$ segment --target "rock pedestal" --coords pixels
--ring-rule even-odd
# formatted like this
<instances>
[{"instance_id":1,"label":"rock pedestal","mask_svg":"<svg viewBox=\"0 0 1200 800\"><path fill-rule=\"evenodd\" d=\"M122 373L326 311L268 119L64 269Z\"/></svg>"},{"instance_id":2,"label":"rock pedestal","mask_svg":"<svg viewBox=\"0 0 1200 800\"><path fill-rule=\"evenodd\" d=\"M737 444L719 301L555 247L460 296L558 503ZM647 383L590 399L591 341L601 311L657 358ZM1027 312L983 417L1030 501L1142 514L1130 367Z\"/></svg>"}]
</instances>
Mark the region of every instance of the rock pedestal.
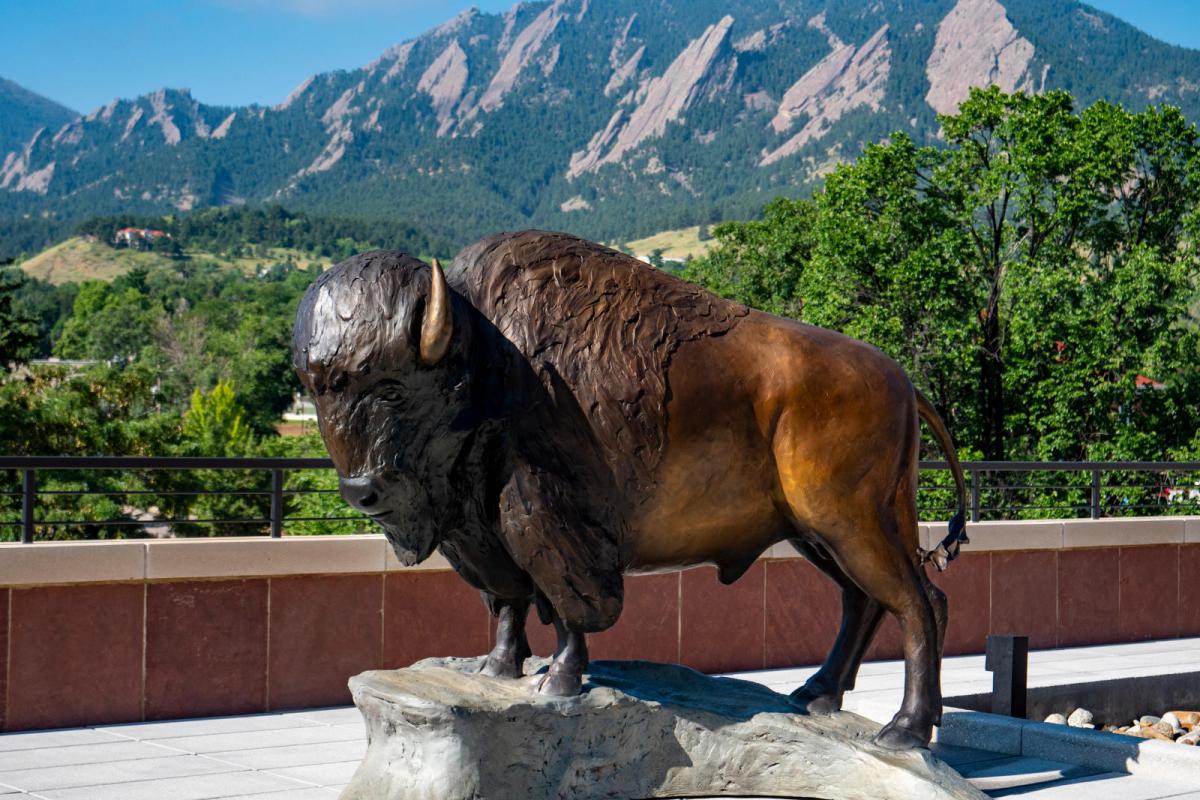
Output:
<instances>
[{"instance_id":1,"label":"rock pedestal","mask_svg":"<svg viewBox=\"0 0 1200 800\"><path fill-rule=\"evenodd\" d=\"M342 800L498 800L560 798L575 800L739 796L868 799L978 800L984 796L926 750L892 753L871 743L878 726L854 714L812 715L797 712L786 697L755 683L707 676L683 667L642 662L592 662L582 695L570 698L545 698L534 693L535 676L515 681L478 676L478 659L428 659L403 670L365 672L349 681L354 698L368 725L369 746L365 758L341 796Z\"/></svg>"}]
</instances>

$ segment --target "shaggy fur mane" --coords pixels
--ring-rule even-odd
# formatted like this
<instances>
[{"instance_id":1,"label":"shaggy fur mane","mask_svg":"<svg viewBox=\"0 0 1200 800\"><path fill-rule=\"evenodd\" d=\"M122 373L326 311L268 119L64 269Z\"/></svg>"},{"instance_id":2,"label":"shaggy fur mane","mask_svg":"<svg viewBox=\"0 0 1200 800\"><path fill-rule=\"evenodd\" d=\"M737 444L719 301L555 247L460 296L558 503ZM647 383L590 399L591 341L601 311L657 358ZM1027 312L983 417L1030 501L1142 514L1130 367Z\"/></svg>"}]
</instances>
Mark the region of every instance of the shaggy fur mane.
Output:
<instances>
[{"instance_id":1,"label":"shaggy fur mane","mask_svg":"<svg viewBox=\"0 0 1200 800\"><path fill-rule=\"evenodd\" d=\"M604 452L602 456L620 485L640 499L651 487L665 444L669 390L666 373L672 355L682 342L729 332L749 310L745 306L726 300L617 251L566 234L526 231L494 235L467 247L456 258L447 275L448 282L516 346L539 374L551 367L574 394Z\"/></svg>"}]
</instances>

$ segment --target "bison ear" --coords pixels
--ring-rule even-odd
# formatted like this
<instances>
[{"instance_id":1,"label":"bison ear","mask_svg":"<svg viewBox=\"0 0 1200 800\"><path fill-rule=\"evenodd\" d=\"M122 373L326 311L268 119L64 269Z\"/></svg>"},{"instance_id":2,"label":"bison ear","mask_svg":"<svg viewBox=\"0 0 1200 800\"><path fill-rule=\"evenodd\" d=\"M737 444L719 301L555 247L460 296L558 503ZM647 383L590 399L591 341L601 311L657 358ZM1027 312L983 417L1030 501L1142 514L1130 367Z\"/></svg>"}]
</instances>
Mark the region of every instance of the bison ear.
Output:
<instances>
[{"instance_id":1,"label":"bison ear","mask_svg":"<svg viewBox=\"0 0 1200 800\"><path fill-rule=\"evenodd\" d=\"M439 261L434 258L431 270L430 292L425 308L420 337L420 359L423 364L431 366L439 362L445 355L450 345L453 333L453 318L448 287Z\"/></svg>"}]
</instances>

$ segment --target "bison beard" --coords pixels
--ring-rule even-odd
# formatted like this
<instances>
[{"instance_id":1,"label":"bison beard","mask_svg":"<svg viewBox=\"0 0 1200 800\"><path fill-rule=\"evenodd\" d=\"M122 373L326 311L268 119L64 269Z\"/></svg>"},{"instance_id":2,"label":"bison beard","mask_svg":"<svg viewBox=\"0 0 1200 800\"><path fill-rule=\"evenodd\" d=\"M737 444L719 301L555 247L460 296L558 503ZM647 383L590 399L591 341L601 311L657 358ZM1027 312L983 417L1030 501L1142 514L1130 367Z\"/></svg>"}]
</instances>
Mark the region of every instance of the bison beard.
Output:
<instances>
[{"instance_id":1,"label":"bison beard","mask_svg":"<svg viewBox=\"0 0 1200 800\"><path fill-rule=\"evenodd\" d=\"M294 337L296 369L316 400L321 429L349 502L383 523L398 555L406 562L423 559L434 544L498 617L496 646L484 664L486 674L518 677L529 650L524 628L530 604L557 629L559 647L539 691L559 695L577 693L588 658L584 633L610 628L622 610L624 572L716 563L722 580L733 581L769 545L787 540L843 588L844 625L825 665L794 698L811 711L836 710L886 610L902 623L907 674L904 708L879 736L883 745L900 749L925 744L941 711L937 677L946 601L924 574L922 559L954 555L918 550L915 497L918 415L931 424L944 447L950 440L939 418L895 363L872 348L836 334L749 310L602 246L562 234L529 231L490 237L463 249L445 274L399 253L371 252L337 265L311 287L300 307ZM965 488L951 447L948 452L964 508Z\"/></svg>"}]
</instances>

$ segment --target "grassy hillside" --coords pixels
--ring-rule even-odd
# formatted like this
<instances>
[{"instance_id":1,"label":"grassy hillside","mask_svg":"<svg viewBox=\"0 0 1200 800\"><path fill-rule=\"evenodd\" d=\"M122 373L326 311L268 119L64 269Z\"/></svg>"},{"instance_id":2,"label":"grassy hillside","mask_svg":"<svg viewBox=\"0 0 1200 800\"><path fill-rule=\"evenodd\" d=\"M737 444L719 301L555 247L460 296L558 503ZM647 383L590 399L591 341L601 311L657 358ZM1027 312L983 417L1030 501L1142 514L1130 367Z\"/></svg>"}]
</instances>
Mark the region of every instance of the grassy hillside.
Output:
<instances>
[{"instance_id":1,"label":"grassy hillside","mask_svg":"<svg viewBox=\"0 0 1200 800\"><path fill-rule=\"evenodd\" d=\"M126 248L115 249L99 241L90 241L81 237L73 237L32 257L21 264L21 268L29 275L54 284L92 280L109 281L140 266L149 269L170 269L177 261L163 254L151 252L142 252ZM185 250L185 258L197 261L206 261L250 275L271 264L289 261L302 265L319 262L324 268L330 265L331 259L323 259L295 249L283 248L262 248L259 255L251 257L230 257L200 250Z\"/></svg>"},{"instance_id":2,"label":"grassy hillside","mask_svg":"<svg viewBox=\"0 0 1200 800\"><path fill-rule=\"evenodd\" d=\"M656 250L662 250L662 257L667 260L683 261L689 257L697 257L706 254L712 244L711 240L703 241L699 239L699 225L675 230L663 231L648 237L628 242L625 247L641 258L646 259Z\"/></svg>"}]
</instances>

